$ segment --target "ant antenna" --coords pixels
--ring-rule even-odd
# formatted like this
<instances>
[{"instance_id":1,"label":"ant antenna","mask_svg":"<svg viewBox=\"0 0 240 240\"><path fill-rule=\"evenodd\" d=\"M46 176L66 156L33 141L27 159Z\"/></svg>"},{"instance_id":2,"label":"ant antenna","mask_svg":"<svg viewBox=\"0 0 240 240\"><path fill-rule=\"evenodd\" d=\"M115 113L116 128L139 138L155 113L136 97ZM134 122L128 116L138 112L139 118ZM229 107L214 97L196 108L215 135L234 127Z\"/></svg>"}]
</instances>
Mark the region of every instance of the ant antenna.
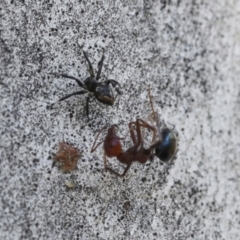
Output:
<instances>
[{"instance_id":1,"label":"ant antenna","mask_svg":"<svg viewBox=\"0 0 240 240\"><path fill-rule=\"evenodd\" d=\"M151 109L152 109L152 113L154 120L157 120L157 114L154 109L152 97L151 92L150 86L148 86L148 93L150 101Z\"/></svg>"},{"instance_id":2,"label":"ant antenna","mask_svg":"<svg viewBox=\"0 0 240 240\"><path fill-rule=\"evenodd\" d=\"M148 88L148 93L150 101L152 112L153 113L149 115L151 116L152 114L153 121L154 120L155 120L157 128L158 133L159 131L159 136L161 136L160 131L161 133L160 128L161 128L160 124L159 117L158 113L154 110L153 102L153 98L151 94L151 90L149 85Z\"/></svg>"},{"instance_id":3,"label":"ant antenna","mask_svg":"<svg viewBox=\"0 0 240 240\"><path fill-rule=\"evenodd\" d=\"M119 129L119 126L116 124L112 124L112 128L113 126Z\"/></svg>"},{"instance_id":4,"label":"ant antenna","mask_svg":"<svg viewBox=\"0 0 240 240\"><path fill-rule=\"evenodd\" d=\"M148 86L148 93L150 101L151 107L153 112L156 112L154 110L152 98L150 86Z\"/></svg>"}]
</instances>

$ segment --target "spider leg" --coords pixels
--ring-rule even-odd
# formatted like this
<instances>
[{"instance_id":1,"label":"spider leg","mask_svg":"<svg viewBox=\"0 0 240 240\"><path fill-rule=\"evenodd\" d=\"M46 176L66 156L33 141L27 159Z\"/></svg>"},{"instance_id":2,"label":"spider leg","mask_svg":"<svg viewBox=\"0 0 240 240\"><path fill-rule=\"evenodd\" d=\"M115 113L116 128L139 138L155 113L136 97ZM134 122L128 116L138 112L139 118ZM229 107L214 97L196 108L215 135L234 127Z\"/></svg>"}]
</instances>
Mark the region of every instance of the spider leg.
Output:
<instances>
[{"instance_id":1,"label":"spider leg","mask_svg":"<svg viewBox=\"0 0 240 240\"><path fill-rule=\"evenodd\" d=\"M100 77L102 69L104 58L105 60L104 52L103 50L103 54L101 59L99 63L98 64L98 70L96 78L97 81Z\"/></svg>"},{"instance_id":2,"label":"spider leg","mask_svg":"<svg viewBox=\"0 0 240 240\"><path fill-rule=\"evenodd\" d=\"M56 102L48 106L48 108L52 108L52 106L56 104L56 103L67 99L73 96L78 95L84 94L88 92L84 91L76 91L78 92L74 92L65 96L61 98Z\"/></svg>"},{"instance_id":3,"label":"spider leg","mask_svg":"<svg viewBox=\"0 0 240 240\"><path fill-rule=\"evenodd\" d=\"M87 62L88 62L89 68L89 72L91 77L95 78L95 76L92 65L88 57L88 56L87 52L83 51L84 56Z\"/></svg>"},{"instance_id":4,"label":"spider leg","mask_svg":"<svg viewBox=\"0 0 240 240\"><path fill-rule=\"evenodd\" d=\"M85 88L81 81L77 78L72 76L70 76L66 74L51 73L49 73L56 76L60 76L71 79L75 80L80 87L86 89L86 86Z\"/></svg>"},{"instance_id":5,"label":"spider leg","mask_svg":"<svg viewBox=\"0 0 240 240\"><path fill-rule=\"evenodd\" d=\"M86 113L89 121L89 100L90 100L89 96L87 96L86 101Z\"/></svg>"},{"instance_id":6,"label":"spider leg","mask_svg":"<svg viewBox=\"0 0 240 240\"><path fill-rule=\"evenodd\" d=\"M103 82L108 85L111 83L111 84L115 90L116 90L119 95L122 95L122 91L120 90L121 86L116 80L110 79Z\"/></svg>"}]
</instances>

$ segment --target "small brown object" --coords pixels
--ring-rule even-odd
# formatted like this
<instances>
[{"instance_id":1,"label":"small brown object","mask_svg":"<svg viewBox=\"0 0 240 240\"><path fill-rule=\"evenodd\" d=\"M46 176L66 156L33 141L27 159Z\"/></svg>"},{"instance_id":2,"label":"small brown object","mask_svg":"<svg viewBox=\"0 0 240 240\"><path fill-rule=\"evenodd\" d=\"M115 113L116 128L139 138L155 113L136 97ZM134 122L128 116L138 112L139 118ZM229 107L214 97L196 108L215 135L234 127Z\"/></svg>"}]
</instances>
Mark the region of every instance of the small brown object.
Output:
<instances>
[{"instance_id":1,"label":"small brown object","mask_svg":"<svg viewBox=\"0 0 240 240\"><path fill-rule=\"evenodd\" d=\"M59 143L59 149L55 156L54 157L54 161L59 162L61 166L63 172L69 172L75 169L78 160L81 155L79 151L75 148L65 143Z\"/></svg>"}]
</instances>

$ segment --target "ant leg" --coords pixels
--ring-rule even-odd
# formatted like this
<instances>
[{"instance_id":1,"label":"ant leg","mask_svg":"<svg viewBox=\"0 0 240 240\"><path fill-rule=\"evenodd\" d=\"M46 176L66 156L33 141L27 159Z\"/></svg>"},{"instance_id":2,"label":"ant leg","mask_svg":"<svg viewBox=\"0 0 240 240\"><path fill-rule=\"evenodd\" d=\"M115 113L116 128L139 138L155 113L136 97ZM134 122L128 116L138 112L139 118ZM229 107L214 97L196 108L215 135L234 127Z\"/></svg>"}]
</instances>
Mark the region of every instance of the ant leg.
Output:
<instances>
[{"instance_id":1,"label":"ant leg","mask_svg":"<svg viewBox=\"0 0 240 240\"><path fill-rule=\"evenodd\" d=\"M103 54L101 59L99 63L98 64L98 70L96 78L97 81L100 77L102 69L104 58L105 60L104 52L103 50Z\"/></svg>"},{"instance_id":2,"label":"ant leg","mask_svg":"<svg viewBox=\"0 0 240 240\"><path fill-rule=\"evenodd\" d=\"M136 122L130 122L129 125L129 130L132 141L134 145L137 145L137 141L138 142L136 138L136 136L132 127L132 125L136 125Z\"/></svg>"},{"instance_id":3,"label":"ant leg","mask_svg":"<svg viewBox=\"0 0 240 240\"><path fill-rule=\"evenodd\" d=\"M151 92L150 86L148 86L148 93L149 97L152 110L153 113L155 113L154 107L153 106L153 102Z\"/></svg>"},{"instance_id":4,"label":"ant leg","mask_svg":"<svg viewBox=\"0 0 240 240\"><path fill-rule=\"evenodd\" d=\"M137 122L137 129L138 127L140 132L140 127L141 127L151 130L153 132L152 143L155 141L156 137L156 128L148 124L148 123L141 119L137 119L136 124Z\"/></svg>"},{"instance_id":5,"label":"ant leg","mask_svg":"<svg viewBox=\"0 0 240 240\"><path fill-rule=\"evenodd\" d=\"M129 169L132 163L132 162L128 164L124 170L125 171L121 174L112 169L108 167L105 168L105 169L118 176L119 177L124 177L127 172Z\"/></svg>"},{"instance_id":6,"label":"ant leg","mask_svg":"<svg viewBox=\"0 0 240 240\"><path fill-rule=\"evenodd\" d=\"M148 126L144 126L144 125L140 123L141 119L137 119L137 121L135 122L130 122L129 125L129 129L132 140L136 148L137 147L138 147L143 144L143 139L140 127L150 128L151 128L155 129L149 125L149 127ZM137 138L136 137L136 136L134 132L133 127L131 126L135 125L136 126ZM144 120L143 123L145 123ZM148 125L147 122L146 124Z\"/></svg>"},{"instance_id":7,"label":"ant leg","mask_svg":"<svg viewBox=\"0 0 240 240\"><path fill-rule=\"evenodd\" d=\"M144 138L141 129L141 127L147 128L153 131L153 138L152 143L154 139L155 141L155 132L156 130L151 126L146 123L142 120L141 119L137 119L137 120L138 121L129 123L129 127L131 135L133 142L136 141L135 145L134 144L134 148L136 148L134 159L143 164L149 159L153 159L152 149L154 149L151 147L147 148L144 148ZM136 129L135 130L134 132L132 125L135 125ZM135 132L136 130L137 134L137 140L136 140Z\"/></svg>"},{"instance_id":8,"label":"ant leg","mask_svg":"<svg viewBox=\"0 0 240 240\"><path fill-rule=\"evenodd\" d=\"M111 82L111 84L115 90L116 90L119 95L122 95L122 93L120 89L119 90L119 86L121 89L121 86L116 80L110 79L103 82L106 83L108 86Z\"/></svg>"},{"instance_id":9,"label":"ant leg","mask_svg":"<svg viewBox=\"0 0 240 240\"><path fill-rule=\"evenodd\" d=\"M107 169L107 162L106 157L106 153L104 151L104 169Z\"/></svg>"},{"instance_id":10,"label":"ant leg","mask_svg":"<svg viewBox=\"0 0 240 240\"><path fill-rule=\"evenodd\" d=\"M97 140L101 132L105 129L106 129L107 126L104 126L98 133L93 144L91 151L91 153L94 152L99 145L105 141L102 141L95 146Z\"/></svg>"},{"instance_id":11,"label":"ant leg","mask_svg":"<svg viewBox=\"0 0 240 240\"><path fill-rule=\"evenodd\" d=\"M157 128L159 134L160 136L160 131L161 125L159 119L159 115L154 109L153 102L153 98L151 94L151 90L149 85L148 87L148 92L150 103L152 109L152 113L148 116L149 119L149 117L153 119L154 120L155 120Z\"/></svg>"},{"instance_id":12,"label":"ant leg","mask_svg":"<svg viewBox=\"0 0 240 240\"><path fill-rule=\"evenodd\" d=\"M92 65L88 57L88 56L87 52L83 51L84 56L86 60L87 61L89 66L89 70L90 76L94 78L95 77Z\"/></svg>"},{"instance_id":13,"label":"ant leg","mask_svg":"<svg viewBox=\"0 0 240 240\"><path fill-rule=\"evenodd\" d=\"M132 140L136 148L137 147L142 146L143 144L143 138L142 133L140 127L149 129L150 130L153 132L152 143L155 141L156 137L156 129L150 125L146 122L141 119L137 119L137 121L135 122L130 122L129 125L129 129ZM137 139L132 126L135 125L136 127L137 137Z\"/></svg>"},{"instance_id":14,"label":"ant leg","mask_svg":"<svg viewBox=\"0 0 240 240\"><path fill-rule=\"evenodd\" d=\"M67 99L73 96L78 95L84 94L88 92L85 91L76 91L78 92L74 92L61 98L56 102L48 106L48 108L52 108L52 106L56 104L56 103Z\"/></svg>"}]
</instances>

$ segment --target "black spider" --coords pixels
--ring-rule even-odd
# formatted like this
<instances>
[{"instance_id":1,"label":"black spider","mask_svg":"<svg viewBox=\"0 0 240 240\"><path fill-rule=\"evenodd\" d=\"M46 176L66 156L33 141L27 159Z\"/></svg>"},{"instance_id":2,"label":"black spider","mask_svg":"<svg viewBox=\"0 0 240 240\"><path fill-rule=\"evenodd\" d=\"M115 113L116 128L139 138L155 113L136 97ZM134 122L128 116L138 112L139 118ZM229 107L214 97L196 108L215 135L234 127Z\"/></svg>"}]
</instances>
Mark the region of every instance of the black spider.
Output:
<instances>
[{"instance_id":1,"label":"black spider","mask_svg":"<svg viewBox=\"0 0 240 240\"><path fill-rule=\"evenodd\" d=\"M97 82L100 78L102 68L104 59L104 52L98 65L98 68L97 74L96 78L95 76L92 65L88 57L87 52L83 51L84 56L87 62L88 62L89 68L90 77L86 78L83 83L78 79L75 77L64 74L53 74L55 75L59 75L63 77L75 80L80 87L84 89L80 91L74 92L63 97L58 100L57 102L65 100L73 96L88 93L92 93L87 96L86 103L86 109L87 117L89 118L89 106L90 95L94 94L95 98L100 102L107 105L113 105L115 101L115 98L113 94L112 90L109 85L110 84L114 87L118 94L121 95L122 93L118 87L119 86L120 88L120 84L116 81L111 79L101 82ZM56 102L49 106L50 109Z\"/></svg>"}]
</instances>

